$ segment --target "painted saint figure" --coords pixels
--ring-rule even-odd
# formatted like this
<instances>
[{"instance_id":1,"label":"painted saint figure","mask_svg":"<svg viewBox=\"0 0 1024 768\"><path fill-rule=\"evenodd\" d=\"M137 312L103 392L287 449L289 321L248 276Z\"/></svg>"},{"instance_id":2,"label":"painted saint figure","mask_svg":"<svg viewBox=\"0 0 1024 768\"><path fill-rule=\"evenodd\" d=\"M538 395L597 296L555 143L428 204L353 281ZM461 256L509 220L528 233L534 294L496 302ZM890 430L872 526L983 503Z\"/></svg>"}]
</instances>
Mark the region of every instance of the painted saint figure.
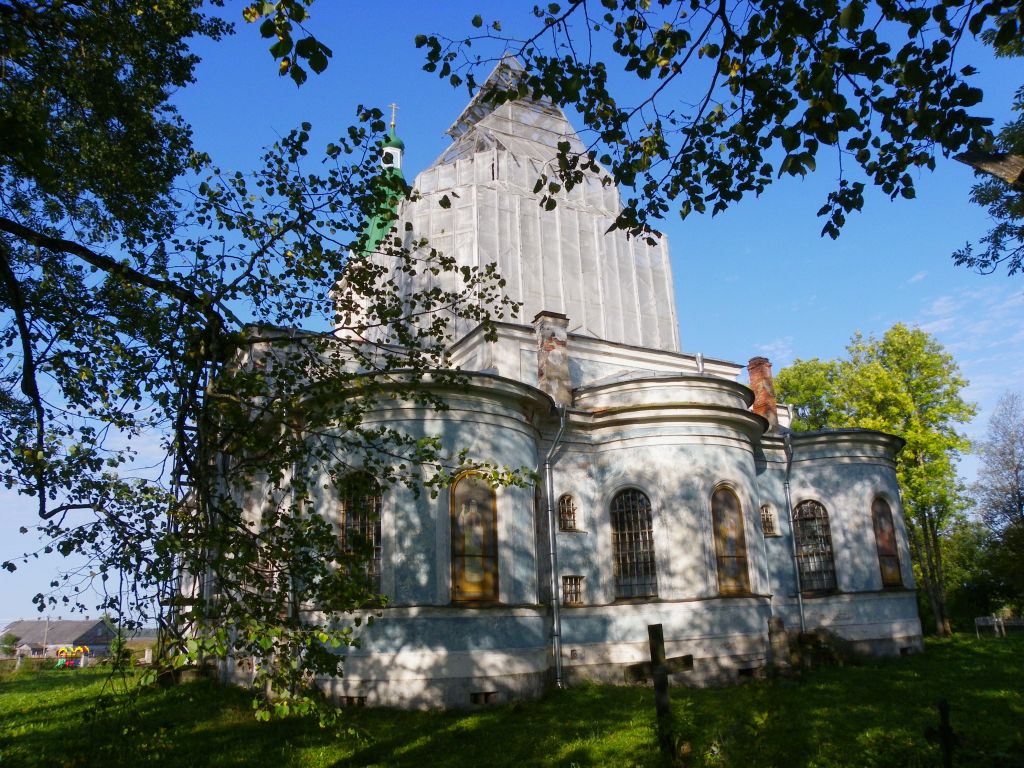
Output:
<instances>
[{"instance_id":1,"label":"painted saint figure","mask_svg":"<svg viewBox=\"0 0 1024 768\"><path fill-rule=\"evenodd\" d=\"M462 533L463 547L463 555L465 559L463 574L463 580L471 584L482 584L484 577L483 561L484 551L484 524L476 499L471 499L466 503L462 503L459 515L459 527Z\"/></svg>"},{"instance_id":2,"label":"painted saint figure","mask_svg":"<svg viewBox=\"0 0 1024 768\"><path fill-rule=\"evenodd\" d=\"M497 578L496 498L494 491L482 476L469 473L459 478L452 487L451 508L452 598L455 602L475 601L492 601L498 599Z\"/></svg>"}]
</instances>

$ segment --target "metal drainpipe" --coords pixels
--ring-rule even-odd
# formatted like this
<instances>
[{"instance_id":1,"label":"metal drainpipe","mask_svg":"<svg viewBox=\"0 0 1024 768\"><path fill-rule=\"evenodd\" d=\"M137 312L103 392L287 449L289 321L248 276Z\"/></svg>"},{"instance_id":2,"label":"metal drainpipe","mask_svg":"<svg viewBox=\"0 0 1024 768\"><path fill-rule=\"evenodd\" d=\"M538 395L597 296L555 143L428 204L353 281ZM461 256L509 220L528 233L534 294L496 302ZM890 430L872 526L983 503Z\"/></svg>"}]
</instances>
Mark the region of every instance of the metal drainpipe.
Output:
<instances>
[{"instance_id":1,"label":"metal drainpipe","mask_svg":"<svg viewBox=\"0 0 1024 768\"><path fill-rule=\"evenodd\" d=\"M547 508L547 520L549 544L549 559L551 567L550 580L551 599L553 626L552 637L555 666L555 684L558 689L563 688L562 671L561 640L560 602L554 508L553 485L551 460L563 434L566 423L566 406L556 405L560 422L558 431L553 442L546 455L544 465Z\"/></svg>"},{"instance_id":2,"label":"metal drainpipe","mask_svg":"<svg viewBox=\"0 0 1024 768\"><path fill-rule=\"evenodd\" d=\"M800 622L801 635L806 632L804 609L802 597L802 588L799 570L795 528L796 522L791 498L790 479L793 452L791 438L788 433L784 438L784 449L786 457L786 472L784 486L787 507L791 528L791 545L793 557L793 565Z\"/></svg>"},{"instance_id":3,"label":"metal drainpipe","mask_svg":"<svg viewBox=\"0 0 1024 768\"><path fill-rule=\"evenodd\" d=\"M762 575L764 579L764 584L769 596L769 608L771 616L775 617L774 604L774 595L772 591L771 574L768 555L766 538L764 534L762 521L761 537L763 560L764 566L762 570ZM760 517L760 512L764 505L758 493L758 514Z\"/></svg>"}]
</instances>

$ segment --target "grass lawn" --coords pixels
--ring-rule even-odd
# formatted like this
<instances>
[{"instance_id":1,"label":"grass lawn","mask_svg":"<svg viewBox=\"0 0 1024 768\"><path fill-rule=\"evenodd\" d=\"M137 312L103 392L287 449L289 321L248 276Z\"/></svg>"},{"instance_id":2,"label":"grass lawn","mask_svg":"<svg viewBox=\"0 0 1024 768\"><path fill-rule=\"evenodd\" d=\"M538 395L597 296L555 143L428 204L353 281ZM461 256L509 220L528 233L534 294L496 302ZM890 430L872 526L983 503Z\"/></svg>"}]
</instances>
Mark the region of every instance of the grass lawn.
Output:
<instances>
[{"instance_id":1,"label":"grass lawn","mask_svg":"<svg viewBox=\"0 0 1024 768\"><path fill-rule=\"evenodd\" d=\"M248 693L204 682L144 693L129 705L114 698L110 706L102 705L113 686L101 668L78 671L45 671L0 677L0 766L104 766L339 766L658 766L651 691L642 687L581 686L553 694L542 701L447 713L355 710L346 711L344 731L323 730L311 721L296 719L256 723ZM738 687L696 690L672 689L673 718L678 735L690 743L689 765L758 768L765 766L940 766L939 749L924 738L925 727L939 723L935 703L941 696L950 700L952 725L964 741L955 754L955 766L1024 766L1024 638L957 639L928 642L926 654L837 669L814 670L794 679L754 681Z\"/></svg>"}]
</instances>

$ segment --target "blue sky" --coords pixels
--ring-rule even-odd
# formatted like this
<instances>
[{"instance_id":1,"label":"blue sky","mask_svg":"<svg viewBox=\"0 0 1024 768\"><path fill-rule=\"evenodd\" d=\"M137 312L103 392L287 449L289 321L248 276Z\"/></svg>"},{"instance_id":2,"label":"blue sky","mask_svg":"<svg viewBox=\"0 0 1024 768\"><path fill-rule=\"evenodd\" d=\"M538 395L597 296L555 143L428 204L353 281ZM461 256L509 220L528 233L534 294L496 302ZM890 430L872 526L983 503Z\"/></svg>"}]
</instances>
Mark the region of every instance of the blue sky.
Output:
<instances>
[{"instance_id":1,"label":"blue sky","mask_svg":"<svg viewBox=\"0 0 1024 768\"><path fill-rule=\"evenodd\" d=\"M973 174L958 162L939 157L936 172L919 174L916 200L891 202L881 193L869 193L864 212L851 216L838 242L818 237L822 222L815 216L836 173L820 158L818 173L804 180L782 179L760 198L750 198L721 215L668 220L664 229L670 240L683 350L744 363L755 354L769 356L776 371L799 358L840 356L853 332L880 335L896 321L918 326L931 333L953 354L970 385L966 395L980 406L979 415L966 431L973 438L981 437L998 396L1024 381L1024 277L980 276L952 265L951 251L982 236L989 225L984 211L968 201ZM468 94L421 70L424 55L412 45L416 33L469 34L474 13L502 20L505 31L527 28L532 2L417 2L399 0L383 5L322 0L311 7L313 29L335 53L327 70L299 88L275 74L276 67L255 29L242 24L233 39L196 46L203 59L195 85L175 94L174 101L194 130L195 145L211 154L221 168L252 168L261 149L305 119L314 124L314 138L324 144L353 121L356 106L399 103L398 132L407 144L406 178L427 167L449 143L443 133L466 104ZM987 92L983 110L1001 123L1008 118L1011 93L1024 79L1020 61L995 61L984 48L965 46L962 56L980 70L977 82ZM0 621L34 615L30 596L47 585L60 563L52 558L0 577ZM16 529L32 517L27 504L8 493L0 496L8 512L0 541L0 561L23 551L29 543ZM966 480L972 479L977 463L969 458L961 465ZM241 4L229 4L228 13L240 13Z\"/></svg>"}]
</instances>

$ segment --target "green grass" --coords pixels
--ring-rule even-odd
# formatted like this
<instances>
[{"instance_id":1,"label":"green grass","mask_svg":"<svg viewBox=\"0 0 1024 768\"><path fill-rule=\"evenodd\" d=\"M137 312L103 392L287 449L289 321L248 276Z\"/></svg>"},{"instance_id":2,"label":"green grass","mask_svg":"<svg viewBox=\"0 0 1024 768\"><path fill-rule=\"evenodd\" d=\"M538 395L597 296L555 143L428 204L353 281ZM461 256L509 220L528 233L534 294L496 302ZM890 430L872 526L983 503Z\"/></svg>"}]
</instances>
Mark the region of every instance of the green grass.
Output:
<instances>
[{"instance_id":1,"label":"green grass","mask_svg":"<svg viewBox=\"0 0 1024 768\"><path fill-rule=\"evenodd\" d=\"M251 695L204 682L144 693L131 702L109 694L119 687L99 668L76 671L46 671L0 677L0 766L175 766L415 766L658 766L651 689L639 687L579 686L550 696L542 701L451 713L348 710L343 730L323 730L307 720L291 719L259 724L252 717ZM928 766L941 764L937 747L924 738L925 727L938 724L936 702L941 696L950 700L952 725L964 738L954 761L956 766L1024 766L1024 639L958 639L929 642L926 654L804 674L798 678L757 681L738 687L698 690L672 689L673 720L678 736L689 745L688 765L737 767Z\"/></svg>"}]
</instances>

